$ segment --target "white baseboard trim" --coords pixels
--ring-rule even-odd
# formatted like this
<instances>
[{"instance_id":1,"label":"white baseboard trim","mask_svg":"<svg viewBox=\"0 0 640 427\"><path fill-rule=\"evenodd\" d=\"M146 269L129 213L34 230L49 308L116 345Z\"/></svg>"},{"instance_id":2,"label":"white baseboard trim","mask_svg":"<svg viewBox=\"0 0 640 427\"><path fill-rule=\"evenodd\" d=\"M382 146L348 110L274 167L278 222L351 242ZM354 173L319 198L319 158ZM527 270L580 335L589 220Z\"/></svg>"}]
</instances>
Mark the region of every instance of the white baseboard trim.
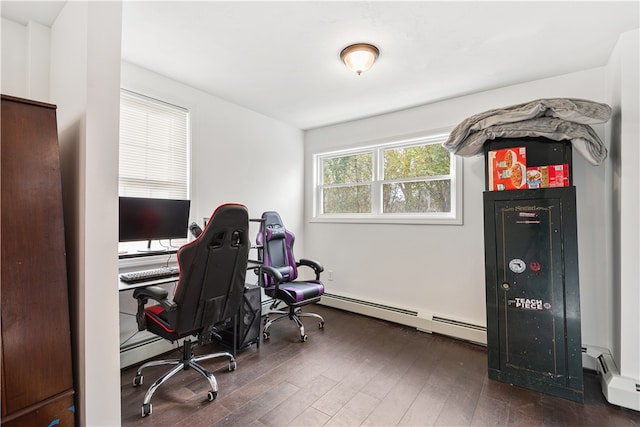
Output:
<instances>
[{"instance_id":1,"label":"white baseboard trim","mask_svg":"<svg viewBox=\"0 0 640 427\"><path fill-rule=\"evenodd\" d=\"M358 299L335 294L329 294L325 293L319 303L331 307L401 324L415 328L424 332L431 332L445 335L479 344L486 345L486 327L472 324L463 321L436 315L432 313L419 312Z\"/></svg>"}]
</instances>

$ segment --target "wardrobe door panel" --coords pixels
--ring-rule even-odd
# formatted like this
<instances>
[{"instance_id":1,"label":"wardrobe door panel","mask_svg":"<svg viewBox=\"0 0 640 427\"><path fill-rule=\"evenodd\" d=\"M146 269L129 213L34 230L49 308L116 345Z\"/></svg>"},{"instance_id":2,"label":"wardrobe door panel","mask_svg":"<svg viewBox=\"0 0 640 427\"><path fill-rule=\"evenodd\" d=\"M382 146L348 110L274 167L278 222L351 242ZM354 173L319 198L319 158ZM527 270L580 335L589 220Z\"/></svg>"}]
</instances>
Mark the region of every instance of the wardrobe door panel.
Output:
<instances>
[{"instance_id":1,"label":"wardrobe door panel","mask_svg":"<svg viewBox=\"0 0 640 427\"><path fill-rule=\"evenodd\" d=\"M1 226L2 382L2 409L3 423L13 414L33 406L37 407L73 389L68 294L60 170L55 106L11 97L2 96L1 117Z\"/></svg>"}]
</instances>

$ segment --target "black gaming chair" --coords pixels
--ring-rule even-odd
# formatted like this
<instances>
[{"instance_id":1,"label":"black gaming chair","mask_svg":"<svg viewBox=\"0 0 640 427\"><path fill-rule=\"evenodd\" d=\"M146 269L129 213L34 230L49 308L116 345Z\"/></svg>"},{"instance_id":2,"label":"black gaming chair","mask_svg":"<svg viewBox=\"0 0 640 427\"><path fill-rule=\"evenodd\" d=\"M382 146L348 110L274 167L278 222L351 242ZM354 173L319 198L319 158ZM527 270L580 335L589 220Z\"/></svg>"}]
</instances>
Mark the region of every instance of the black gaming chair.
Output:
<instances>
[{"instance_id":1,"label":"black gaming chair","mask_svg":"<svg viewBox=\"0 0 640 427\"><path fill-rule=\"evenodd\" d=\"M294 234L285 228L279 214L273 211L263 213L259 232L256 240L260 256L260 283L266 294L274 299L269 314L279 315L271 320L266 317L263 332L263 339L269 339L269 329L274 322L286 318L293 320L299 327L301 341L307 341L304 326L300 317L314 317L320 320L319 327L324 328L324 320L320 315L301 311L302 306L319 301L324 293L324 286L320 281L320 273L324 270L322 265L315 261L307 259L301 259L296 263L293 252ZM316 280L298 280L298 269L302 266L308 267L314 270ZM287 310L276 310L281 303L287 304Z\"/></svg>"},{"instance_id":2,"label":"black gaming chair","mask_svg":"<svg viewBox=\"0 0 640 427\"><path fill-rule=\"evenodd\" d=\"M142 417L152 413L151 397L158 387L181 370L194 369L209 381L211 388L207 395L210 401L216 398L218 391L217 383L213 374L197 363L212 358L229 357L229 370L235 370L236 362L233 354L222 352L193 356L191 336L197 337L199 343L209 343L216 330L215 326L236 317L241 303L245 281L250 244L248 240L248 212L245 206L237 204L224 204L215 210L204 230L197 239L182 246L177 253L180 274L173 300L167 299L168 291L158 287L137 288L132 295L138 300L137 322L140 330L146 330L173 342L183 338L182 359L151 361L143 364L137 371L132 385L139 386L143 382L142 370L149 366L166 365L177 365L152 384L145 395L142 408ZM159 304L145 307L149 299L155 300Z\"/></svg>"}]
</instances>

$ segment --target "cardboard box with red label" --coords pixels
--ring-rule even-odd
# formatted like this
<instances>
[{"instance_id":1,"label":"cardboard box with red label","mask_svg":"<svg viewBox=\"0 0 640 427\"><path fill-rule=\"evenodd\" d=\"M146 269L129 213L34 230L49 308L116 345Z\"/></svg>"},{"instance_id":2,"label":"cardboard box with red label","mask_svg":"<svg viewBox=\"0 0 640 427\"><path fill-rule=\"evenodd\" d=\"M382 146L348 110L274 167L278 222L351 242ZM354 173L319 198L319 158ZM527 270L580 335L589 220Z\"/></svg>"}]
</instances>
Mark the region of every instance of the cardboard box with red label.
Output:
<instances>
[{"instance_id":1,"label":"cardboard box with red label","mask_svg":"<svg viewBox=\"0 0 640 427\"><path fill-rule=\"evenodd\" d=\"M558 187L565 187L569 185L569 177L568 164L563 164L559 165L552 165L532 167L528 167L526 172L527 186L530 189Z\"/></svg>"},{"instance_id":2,"label":"cardboard box with red label","mask_svg":"<svg viewBox=\"0 0 640 427\"><path fill-rule=\"evenodd\" d=\"M526 172L527 168L526 163L526 147L515 147L503 149L488 151L489 183L489 191L495 191L526 189Z\"/></svg>"}]
</instances>

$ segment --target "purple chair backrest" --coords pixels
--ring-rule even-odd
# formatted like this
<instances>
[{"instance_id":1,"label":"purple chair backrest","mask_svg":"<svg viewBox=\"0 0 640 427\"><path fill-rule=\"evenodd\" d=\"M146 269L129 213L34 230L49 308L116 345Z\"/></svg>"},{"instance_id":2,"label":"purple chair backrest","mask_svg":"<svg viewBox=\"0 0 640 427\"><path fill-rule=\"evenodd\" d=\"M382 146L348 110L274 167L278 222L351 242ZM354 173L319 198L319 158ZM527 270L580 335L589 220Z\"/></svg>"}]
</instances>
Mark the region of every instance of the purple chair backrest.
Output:
<instances>
[{"instance_id":1,"label":"purple chair backrest","mask_svg":"<svg viewBox=\"0 0 640 427\"><path fill-rule=\"evenodd\" d=\"M293 247L295 239L295 235L284 227L283 223L278 213L274 211L269 211L262 214L262 222L256 240L258 246L262 246L263 264L277 269L283 276L285 282L294 281L298 276L295 258L293 252ZM265 274L263 278L265 288L275 286L275 281L270 277Z\"/></svg>"}]
</instances>

